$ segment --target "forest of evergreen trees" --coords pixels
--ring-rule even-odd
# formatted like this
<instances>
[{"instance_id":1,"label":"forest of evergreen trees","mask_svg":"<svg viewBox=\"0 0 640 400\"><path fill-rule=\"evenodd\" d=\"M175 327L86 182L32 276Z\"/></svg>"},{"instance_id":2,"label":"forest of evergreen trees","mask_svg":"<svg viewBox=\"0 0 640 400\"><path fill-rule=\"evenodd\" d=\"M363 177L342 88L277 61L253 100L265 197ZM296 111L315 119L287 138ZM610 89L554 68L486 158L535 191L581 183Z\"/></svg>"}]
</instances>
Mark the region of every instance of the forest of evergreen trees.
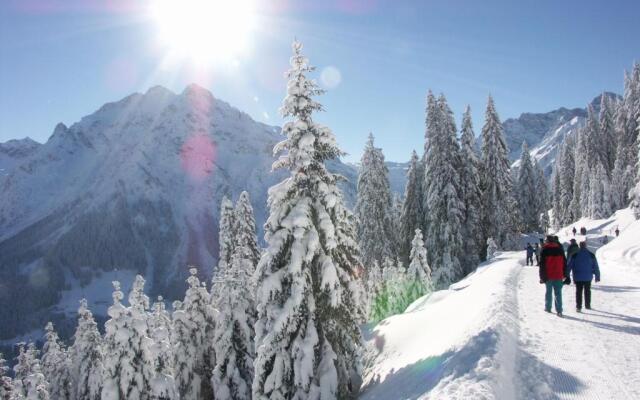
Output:
<instances>
[{"instance_id":1,"label":"forest of evergreen trees","mask_svg":"<svg viewBox=\"0 0 640 400\"><path fill-rule=\"evenodd\" d=\"M582 216L602 218L634 201L640 212L640 189L638 164L640 113L640 65L636 64L625 81L624 99L615 103L604 97L598 116L590 106L586 124L577 135L568 137L558 156L550 195L544 174L523 143L521 161L516 171L510 168L502 125L492 98L488 99L478 147L469 107L463 112L460 131L444 95L427 94L424 154L412 151L403 198L393 199L383 155L370 134L364 150L358 182L358 196L354 214L347 209L337 185L341 177L327 171L325 162L343 155L331 130L312 119L323 106L314 99L323 92L308 75L315 70L302 54L302 44L295 42L281 114L288 119L282 130L286 138L273 149L281 154L273 166L289 170L289 177L269 190L270 215L265 225L266 250L259 247L249 194L242 192L235 205L225 197L221 205L219 235L219 261L210 284L199 281L197 268L191 268L185 296L168 310L161 296L153 304L144 293L144 277L137 276L125 304L119 282L113 282L113 303L102 335L85 300L80 301L77 330L68 348L58 337L52 324L47 324L44 345L40 351L33 343L21 344L12 375L0 355L0 399L136 400L141 399L347 399L357 397L361 382L363 344L359 324L403 312L416 298L460 280L497 251L517 246L519 232L546 232L549 228L549 209L555 225L567 224Z\"/></svg>"},{"instance_id":2,"label":"forest of evergreen trees","mask_svg":"<svg viewBox=\"0 0 640 400\"><path fill-rule=\"evenodd\" d=\"M640 64L636 63L630 73L625 73L623 98L619 100L602 95L598 114L589 104L586 124L573 136L569 136L563 144L556 161L552 181L553 205L553 219L555 227L564 226L583 217L588 217L598 219L607 217L614 211L632 204L636 211L636 215L640 218L640 164L638 164L638 154L640 150L639 132L640 126Z\"/></svg>"}]
</instances>

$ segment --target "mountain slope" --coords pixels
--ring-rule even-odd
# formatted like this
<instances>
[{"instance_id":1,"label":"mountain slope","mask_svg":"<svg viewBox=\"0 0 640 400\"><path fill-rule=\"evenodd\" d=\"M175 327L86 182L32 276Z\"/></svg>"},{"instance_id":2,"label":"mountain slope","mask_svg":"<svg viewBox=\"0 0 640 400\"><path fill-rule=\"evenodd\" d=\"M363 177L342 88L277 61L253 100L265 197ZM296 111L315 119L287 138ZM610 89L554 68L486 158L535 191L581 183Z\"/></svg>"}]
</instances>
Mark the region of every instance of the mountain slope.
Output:
<instances>
[{"instance_id":1,"label":"mountain slope","mask_svg":"<svg viewBox=\"0 0 640 400\"><path fill-rule=\"evenodd\" d=\"M82 295L87 295L99 314L110 300L109 280L119 278L127 281L134 273L144 273L152 294L161 293L170 299L183 296L187 265L198 265L204 278L210 274L217 258L218 209L223 195L235 200L243 189L250 193L260 230L267 214L266 201L268 188L283 178L284 171L271 173L273 145L282 139L279 128L255 122L246 114L215 98L205 89L192 85L179 95L161 87L152 88L146 94L134 94L114 103L109 103L70 127L59 124L48 141L0 177L0 300L7 306L0 309L0 339L10 338L34 328L40 328L48 319L54 319L65 334L67 317L73 314ZM348 178L344 196L351 204L354 200L355 169L335 160L330 167Z\"/></svg>"},{"instance_id":2,"label":"mountain slope","mask_svg":"<svg viewBox=\"0 0 640 400\"><path fill-rule=\"evenodd\" d=\"M23 139L13 139L3 143L0 143L0 176L8 174L8 170L14 167L14 166L33 154L41 145L41 144L27 137Z\"/></svg>"},{"instance_id":3,"label":"mountain slope","mask_svg":"<svg viewBox=\"0 0 640 400\"><path fill-rule=\"evenodd\" d=\"M508 119L503 122L505 136L509 149L509 157L513 162L514 167L518 168L522 143L526 140L529 146L531 155L540 165L544 170L546 175L550 176L555 160L557 150L566 137L574 134L584 125L587 113L586 109L580 108L569 109L561 108L547 113L524 113L515 119ZM601 101L603 95L614 101L620 100L620 96L611 92L607 92L594 98L590 103L598 114Z\"/></svg>"}]
</instances>

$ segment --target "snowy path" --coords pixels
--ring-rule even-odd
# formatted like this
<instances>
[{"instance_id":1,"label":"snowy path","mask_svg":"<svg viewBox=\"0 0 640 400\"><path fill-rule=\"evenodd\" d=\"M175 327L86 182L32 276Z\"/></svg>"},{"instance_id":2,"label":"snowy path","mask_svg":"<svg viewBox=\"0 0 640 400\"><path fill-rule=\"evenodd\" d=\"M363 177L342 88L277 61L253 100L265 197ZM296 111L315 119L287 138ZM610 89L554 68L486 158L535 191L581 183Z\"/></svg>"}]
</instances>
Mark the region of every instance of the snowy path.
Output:
<instances>
[{"instance_id":1,"label":"snowy path","mask_svg":"<svg viewBox=\"0 0 640 400\"><path fill-rule=\"evenodd\" d=\"M623 233L596 252L600 265L603 281L592 286L592 309L579 314L575 311L575 285L564 287L564 319L544 312L544 286L539 283L537 267L524 267L524 252L504 252L446 290L439 291L414 303L405 313L388 318L367 330L368 354L361 400L410 400L476 399L499 400L609 399L613 400L640 399L640 221L634 222L629 210L622 210L608 220L582 220L575 224L589 229L587 240L591 249L599 245L601 235L612 232L618 225ZM570 238L561 236L563 242Z\"/></svg>"},{"instance_id":2,"label":"snowy path","mask_svg":"<svg viewBox=\"0 0 640 400\"><path fill-rule=\"evenodd\" d=\"M516 386L522 389L521 397L527 399L640 399L640 263L637 257L640 246L616 246L615 240L596 253L600 264L602 281L592 286L592 309L577 313L575 307L575 285L565 286L563 291L564 315L562 319L544 312L544 286L538 283L537 267L523 267L518 284L519 335L518 380ZM596 231L589 239L589 243L598 243Z\"/></svg>"}]
</instances>

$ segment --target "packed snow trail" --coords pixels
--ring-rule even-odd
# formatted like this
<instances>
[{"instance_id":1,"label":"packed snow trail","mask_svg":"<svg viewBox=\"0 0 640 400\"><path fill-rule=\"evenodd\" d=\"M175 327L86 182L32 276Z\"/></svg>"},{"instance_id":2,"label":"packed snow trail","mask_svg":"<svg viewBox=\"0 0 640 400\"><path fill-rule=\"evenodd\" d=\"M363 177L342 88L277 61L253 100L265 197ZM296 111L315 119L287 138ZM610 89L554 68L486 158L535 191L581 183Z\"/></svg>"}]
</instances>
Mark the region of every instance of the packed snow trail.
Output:
<instances>
[{"instance_id":1,"label":"packed snow trail","mask_svg":"<svg viewBox=\"0 0 640 400\"><path fill-rule=\"evenodd\" d=\"M576 312L575 295L575 285L564 286L563 294L564 318L544 312L544 286L539 284L537 267L523 267L518 286L519 331L518 387L522 388L522 399L640 399L640 260L638 254L640 231L640 223L635 223L619 237L596 251L602 277L601 283L592 283L592 310L583 309L582 313ZM588 228L587 240L592 251L601 245L600 237L608 231L609 222L584 220L577 223ZM562 235L563 229L560 236L562 243L567 241L573 236ZM625 219L627 210L618 212L619 219ZM577 236L578 242L585 237Z\"/></svg>"},{"instance_id":2,"label":"packed snow trail","mask_svg":"<svg viewBox=\"0 0 640 400\"><path fill-rule=\"evenodd\" d=\"M608 220L578 221L577 227L585 226L589 232L586 238L592 251L601 245L600 235L608 234L611 242L596 251L603 281L592 285L592 310L575 311L575 285L565 286L563 292L565 318L544 312L544 286L539 283L537 267L524 267L524 251L502 253L457 284L417 301L403 314L386 319L366 333L369 345L369 356L365 371L362 399L398 400L403 399L521 399L526 400L569 399L640 399L640 238L640 221L634 222L630 210L622 210ZM561 230L560 238L564 243L571 238L570 228ZM617 225L622 232L619 238L611 239Z\"/></svg>"}]
</instances>

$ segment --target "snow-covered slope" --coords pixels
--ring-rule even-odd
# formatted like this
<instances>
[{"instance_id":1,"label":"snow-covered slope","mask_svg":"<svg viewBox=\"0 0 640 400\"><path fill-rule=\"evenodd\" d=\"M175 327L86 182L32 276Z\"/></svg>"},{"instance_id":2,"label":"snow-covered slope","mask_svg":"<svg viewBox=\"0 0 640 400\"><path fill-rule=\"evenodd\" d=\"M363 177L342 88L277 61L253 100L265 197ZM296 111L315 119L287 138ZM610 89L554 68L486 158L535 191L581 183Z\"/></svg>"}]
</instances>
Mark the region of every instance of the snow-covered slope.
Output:
<instances>
[{"instance_id":1,"label":"snow-covered slope","mask_svg":"<svg viewBox=\"0 0 640 400\"><path fill-rule=\"evenodd\" d=\"M587 228L589 248L596 251L602 275L602 282L593 285L592 310L575 311L575 286L564 286L564 319L544 312L544 286L539 284L537 267L524 267L524 252L500 252L495 259L480 266L477 271L447 290L436 292L415 302L403 314L391 317L370 328L366 338L369 347L362 398L382 400L403 399L614 399L635 399L640 397L640 343L637 339L640 334L640 240L640 222L633 219L631 210L625 208L606 220L581 220L557 232L564 243L572 237L571 226ZM608 235L609 243L602 246L602 237ZM614 238L616 226L621 230L620 237Z\"/></svg>"},{"instance_id":2,"label":"snow-covered slope","mask_svg":"<svg viewBox=\"0 0 640 400\"><path fill-rule=\"evenodd\" d=\"M531 155L543 168L546 175L550 175L554 164L557 150L566 137L574 134L584 125L587 113L586 109L580 108L571 109L561 108L547 113L524 113L518 118L504 120L503 125L506 139L509 150L509 158L514 161L513 166L518 167L522 144L526 140L529 146ZM595 97L591 102L596 111L599 112L602 95ZM617 100L620 96L606 91L605 96Z\"/></svg>"},{"instance_id":3,"label":"snow-covered slope","mask_svg":"<svg viewBox=\"0 0 640 400\"><path fill-rule=\"evenodd\" d=\"M21 162L34 153L41 145L41 144L27 137L23 139L13 139L3 143L0 143L0 176L7 175L9 170L17 164Z\"/></svg>"},{"instance_id":4,"label":"snow-covered slope","mask_svg":"<svg viewBox=\"0 0 640 400\"><path fill-rule=\"evenodd\" d=\"M221 198L226 195L235 200L244 189L250 193L260 229L267 213L266 202L268 188L282 178L284 172L271 173L273 145L282 139L279 128L259 123L196 85L190 85L179 95L161 87L154 87L144 94L137 93L103 107L69 127L59 123L48 141L0 176L0 299L0 340L43 326L48 319L54 319L65 334L65 316L74 312L82 294L104 305L110 301L109 281L118 276L126 282L134 272L144 273L152 294L161 293L170 299L183 295L187 264L199 266L202 275L209 275L216 261L218 215ZM344 187L347 203L354 203L356 170L335 160L330 167L350 180Z\"/></svg>"}]
</instances>

